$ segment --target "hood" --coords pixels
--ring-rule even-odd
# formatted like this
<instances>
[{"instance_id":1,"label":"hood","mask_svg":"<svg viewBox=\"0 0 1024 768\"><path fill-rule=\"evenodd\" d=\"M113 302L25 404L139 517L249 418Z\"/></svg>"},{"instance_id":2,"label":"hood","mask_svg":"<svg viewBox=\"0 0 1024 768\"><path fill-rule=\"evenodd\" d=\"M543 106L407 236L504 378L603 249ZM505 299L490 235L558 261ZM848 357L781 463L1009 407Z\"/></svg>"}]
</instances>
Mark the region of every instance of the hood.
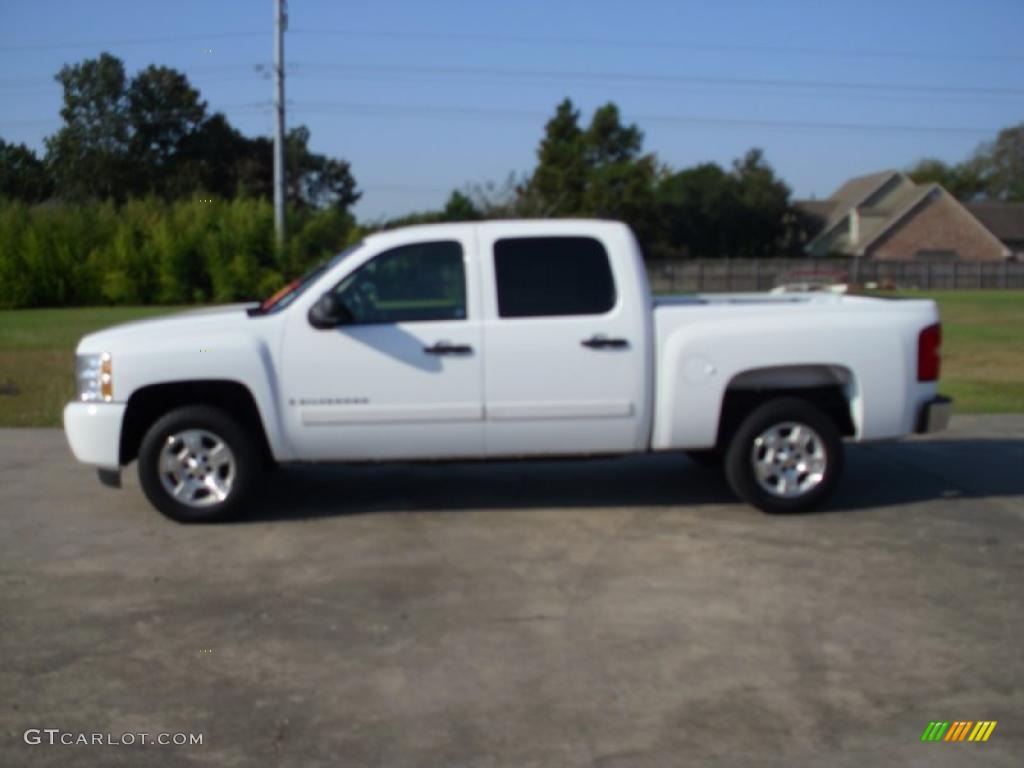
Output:
<instances>
[{"instance_id":1,"label":"hood","mask_svg":"<svg viewBox=\"0 0 1024 768\"><path fill-rule=\"evenodd\" d=\"M192 336L203 337L213 333L233 330L250 321L246 310L258 305L252 302L195 309L163 316L138 320L113 326L84 336L79 343L76 350L78 354L109 352L126 345L134 346L143 340L171 336L178 338Z\"/></svg>"}]
</instances>

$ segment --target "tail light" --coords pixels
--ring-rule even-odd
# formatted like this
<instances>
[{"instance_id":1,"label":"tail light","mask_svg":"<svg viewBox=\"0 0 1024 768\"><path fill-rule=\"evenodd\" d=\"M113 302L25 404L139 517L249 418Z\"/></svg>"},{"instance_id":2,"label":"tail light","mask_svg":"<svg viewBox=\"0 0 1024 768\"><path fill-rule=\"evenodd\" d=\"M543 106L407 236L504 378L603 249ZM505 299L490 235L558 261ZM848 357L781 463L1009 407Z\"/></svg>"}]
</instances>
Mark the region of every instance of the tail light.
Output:
<instances>
[{"instance_id":1,"label":"tail light","mask_svg":"<svg viewBox=\"0 0 1024 768\"><path fill-rule=\"evenodd\" d=\"M941 324L935 324L925 328L920 332L918 342L918 356L917 377L918 381L938 381L940 370Z\"/></svg>"}]
</instances>

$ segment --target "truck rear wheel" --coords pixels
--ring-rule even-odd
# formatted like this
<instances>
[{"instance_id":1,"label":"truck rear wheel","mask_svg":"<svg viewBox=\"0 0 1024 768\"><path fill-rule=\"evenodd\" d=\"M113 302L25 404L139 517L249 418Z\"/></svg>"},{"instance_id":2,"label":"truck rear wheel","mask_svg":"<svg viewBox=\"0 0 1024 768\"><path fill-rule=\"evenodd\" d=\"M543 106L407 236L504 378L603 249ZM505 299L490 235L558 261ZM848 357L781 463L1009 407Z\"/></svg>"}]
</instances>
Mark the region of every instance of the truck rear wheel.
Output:
<instances>
[{"instance_id":1,"label":"truck rear wheel","mask_svg":"<svg viewBox=\"0 0 1024 768\"><path fill-rule=\"evenodd\" d=\"M746 416L730 440L725 459L726 476L732 489L741 499L765 512L774 513L800 513L819 507L833 493L842 469L843 447L837 427L828 416L812 404L797 398L781 398L762 404Z\"/></svg>"},{"instance_id":2,"label":"truck rear wheel","mask_svg":"<svg viewBox=\"0 0 1024 768\"><path fill-rule=\"evenodd\" d=\"M143 491L150 502L167 517L180 522L216 522L230 518L241 510L258 477L260 456L255 440L233 419L222 410L209 406L188 406L173 410L156 421L142 438L138 458L138 474Z\"/></svg>"}]
</instances>

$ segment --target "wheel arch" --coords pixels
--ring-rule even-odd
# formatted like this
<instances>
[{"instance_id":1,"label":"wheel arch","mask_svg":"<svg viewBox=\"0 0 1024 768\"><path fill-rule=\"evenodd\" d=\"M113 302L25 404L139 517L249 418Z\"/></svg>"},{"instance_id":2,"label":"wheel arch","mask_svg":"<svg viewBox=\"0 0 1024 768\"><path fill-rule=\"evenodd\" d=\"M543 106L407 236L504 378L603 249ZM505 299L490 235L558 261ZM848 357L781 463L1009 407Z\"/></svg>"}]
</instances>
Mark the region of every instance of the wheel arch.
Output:
<instances>
[{"instance_id":1,"label":"wheel arch","mask_svg":"<svg viewBox=\"0 0 1024 768\"><path fill-rule=\"evenodd\" d=\"M265 458L273 462L273 454L268 441L266 427L253 393L242 382L226 379L203 379L155 384L143 387L133 392L127 403L122 425L119 450L119 459L122 466L126 465L136 458L144 435L161 416L177 408L190 405L206 405L219 408L227 413L255 437Z\"/></svg>"},{"instance_id":2,"label":"wheel arch","mask_svg":"<svg viewBox=\"0 0 1024 768\"><path fill-rule=\"evenodd\" d=\"M855 373L845 366L823 364L819 365L797 365L762 367L745 370L732 377L724 390L717 432L717 446L726 445L732 434L747 414L764 403L774 399L792 397L807 401L819 408L833 421L842 437L854 437L858 434L859 395Z\"/></svg>"}]
</instances>

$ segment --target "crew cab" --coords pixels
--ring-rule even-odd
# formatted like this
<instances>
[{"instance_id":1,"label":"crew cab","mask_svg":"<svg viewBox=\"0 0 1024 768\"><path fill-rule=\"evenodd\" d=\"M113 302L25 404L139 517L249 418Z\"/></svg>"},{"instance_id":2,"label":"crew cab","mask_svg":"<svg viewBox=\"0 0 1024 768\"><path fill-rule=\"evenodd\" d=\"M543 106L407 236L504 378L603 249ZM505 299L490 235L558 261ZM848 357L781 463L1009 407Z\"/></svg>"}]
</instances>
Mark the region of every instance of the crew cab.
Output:
<instances>
[{"instance_id":1,"label":"crew cab","mask_svg":"<svg viewBox=\"0 0 1024 768\"><path fill-rule=\"evenodd\" d=\"M938 394L940 324L934 302L817 293L692 295L651 298L640 248L630 229L619 222L587 220L524 220L424 225L373 234L307 273L261 304L222 306L121 325L83 337L76 351L77 399L64 408L65 431L76 459L97 467L105 484L118 486L122 467L137 459L140 485L153 506L177 521L211 521L244 512L269 463L504 459L677 451L722 467L736 496L770 513L813 509L833 492L842 467L843 441L885 440L945 427L952 403Z\"/></svg>"}]
</instances>

